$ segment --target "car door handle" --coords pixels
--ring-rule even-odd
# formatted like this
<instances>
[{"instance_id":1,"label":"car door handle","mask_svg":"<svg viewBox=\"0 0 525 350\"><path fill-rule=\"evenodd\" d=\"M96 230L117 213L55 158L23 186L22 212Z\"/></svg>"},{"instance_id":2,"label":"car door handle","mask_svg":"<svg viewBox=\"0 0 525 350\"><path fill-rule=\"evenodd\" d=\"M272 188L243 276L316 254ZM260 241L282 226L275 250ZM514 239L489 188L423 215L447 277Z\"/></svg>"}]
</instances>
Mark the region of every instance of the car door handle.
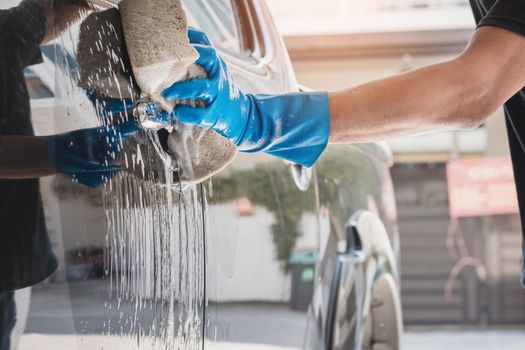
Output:
<instances>
[{"instance_id":1,"label":"car door handle","mask_svg":"<svg viewBox=\"0 0 525 350\"><path fill-rule=\"evenodd\" d=\"M353 261L362 262L366 260L366 255L363 243L362 233L359 229L359 220L361 216L365 211L363 210L359 210L351 217L345 226L345 240L343 245L338 248L340 256Z\"/></svg>"}]
</instances>

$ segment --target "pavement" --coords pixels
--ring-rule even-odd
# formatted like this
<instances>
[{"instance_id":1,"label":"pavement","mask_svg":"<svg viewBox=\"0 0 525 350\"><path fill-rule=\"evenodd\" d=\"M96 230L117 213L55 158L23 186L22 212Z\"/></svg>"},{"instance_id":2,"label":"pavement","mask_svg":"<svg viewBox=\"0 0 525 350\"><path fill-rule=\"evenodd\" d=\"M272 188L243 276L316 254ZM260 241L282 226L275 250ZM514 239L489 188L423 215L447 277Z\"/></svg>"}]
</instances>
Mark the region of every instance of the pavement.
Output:
<instances>
[{"instance_id":1,"label":"pavement","mask_svg":"<svg viewBox=\"0 0 525 350\"><path fill-rule=\"evenodd\" d=\"M510 329L442 329L437 328L432 330L419 331L408 330L404 333L402 350L521 350L525 349L525 327L520 328Z\"/></svg>"},{"instance_id":2,"label":"pavement","mask_svg":"<svg viewBox=\"0 0 525 350\"><path fill-rule=\"evenodd\" d=\"M525 330L459 330L453 331L445 330L422 331L408 331L404 336L402 350L521 350L525 348ZM71 335L58 335L26 334L21 338L18 350L33 350L51 349L62 350L87 349L87 345L92 349L136 349L138 344L131 339L124 339L117 337L110 337L99 335L93 335L80 337ZM293 350L300 349L300 347L281 346L269 344L218 342L208 343L207 349L214 350ZM153 344L142 343L140 349L157 349L158 347Z\"/></svg>"},{"instance_id":3,"label":"pavement","mask_svg":"<svg viewBox=\"0 0 525 350\"><path fill-rule=\"evenodd\" d=\"M47 349L60 350L109 349L113 350L126 349L164 349L166 344L159 343L159 338L143 336L138 344L136 336L108 336L103 309L108 306L105 294L99 284L72 284L67 287L58 285L50 285L33 288L30 298L28 292L26 298L30 301L26 316L20 308L19 320L25 318L25 328L18 340L18 350L43 350ZM207 350L292 350L301 349L306 326L304 313L289 310L286 305L261 304L234 304L218 305L208 304ZM525 325L515 329L501 328L497 329L425 328L407 328L403 337L402 350L525 350ZM145 326L149 326L154 316L149 317L144 313L142 320ZM132 310L120 305L125 314L130 314Z\"/></svg>"}]
</instances>

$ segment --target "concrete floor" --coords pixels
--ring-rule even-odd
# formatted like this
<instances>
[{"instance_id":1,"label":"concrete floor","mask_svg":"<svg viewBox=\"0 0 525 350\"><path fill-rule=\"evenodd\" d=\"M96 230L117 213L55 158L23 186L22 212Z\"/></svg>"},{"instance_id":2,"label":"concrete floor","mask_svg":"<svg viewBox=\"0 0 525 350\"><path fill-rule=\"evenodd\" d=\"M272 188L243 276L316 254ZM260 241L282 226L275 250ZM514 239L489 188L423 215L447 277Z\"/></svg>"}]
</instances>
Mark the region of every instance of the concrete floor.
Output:
<instances>
[{"instance_id":1,"label":"concrete floor","mask_svg":"<svg viewBox=\"0 0 525 350\"><path fill-rule=\"evenodd\" d=\"M408 331L404 337L402 350L521 350L525 348L525 331L513 330L500 330L480 331L476 330L462 331L437 330L420 332ZM116 338L112 339L101 335L87 336L93 339L82 339L69 335L55 335L29 334L22 337L18 350L37 350L48 349L61 350L84 349L81 343L85 342L91 346L98 344L97 348L110 349L133 349L136 345L133 341ZM208 349L215 350L295 350L301 348L268 344L218 342L208 344Z\"/></svg>"},{"instance_id":2,"label":"concrete floor","mask_svg":"<svg viewBox=\"0 0 525 350\"><path fill-rule=\"evenodd\" d=\"M105 320L98 306L103 307L104 299L103 294L91 293L93 289L83 284L76 286L72 284L67 289L59 285L50 285L33 289L25 330L20 336L18 350L52 350L99 349L126 350L138 348L133 339L106 336L101 326ZM239 349L254 350L285 350L300 349L306 325L304 313L290 311L287 307L275 305L239 304L241 305L209 305L208 320L211 326L206 338L216 340L208 342L208 349L217 350L235 350ZM525 326L514 329L492 329L424 328L407 328L404 335L402 350L525 350ZM86 323L81 327L87 332L79 336L74 327L75 319L81 319ZM139 349L156 349L155 345L150 347L143 343Z\"/></svg>"},{"instance_id":3,"label":"concrete floor","mask_svg":"<svg viewBox=\"0 0 525 350\"><path fill-rule=\"evenodd\" d=\"M525 349L525 328L521 329L502 329L480 330L456 330L440 329L420 331L408 330L405 332L402 350L521 350Z\"/></svg>"}]
</instances>

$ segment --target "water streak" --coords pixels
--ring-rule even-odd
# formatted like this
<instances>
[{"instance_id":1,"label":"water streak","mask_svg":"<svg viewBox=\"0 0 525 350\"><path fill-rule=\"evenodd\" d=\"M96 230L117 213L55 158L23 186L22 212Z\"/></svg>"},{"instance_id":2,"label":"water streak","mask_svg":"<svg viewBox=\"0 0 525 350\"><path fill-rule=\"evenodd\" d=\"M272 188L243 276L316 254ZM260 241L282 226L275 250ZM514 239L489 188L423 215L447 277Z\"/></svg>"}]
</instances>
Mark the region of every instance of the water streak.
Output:
<instances>
[{"instance_id":1,"label":"water streak","mask_svg":"<svg viewBox=\"0 0 525 350\"><path fill-rule=\"evenodd\" d=\"M204 265L202 207L196 185L189 187L184 191L177 191L169 186L159 186L139 180L127 174L112 181L111 190L108 185L104 192L104 203L108 226L106 263L108 267L108 297L116 306L116 310L108 310L108 320L107 335L118 335L124 338L136 339L138 349L141 343L148 343L147 349L196 349L201 347L202 312L204 295Z\"/></svg>"},{"instance_id":2,"label":"water streak","mask_svg":"<svg viewBox=\"0 0 525 350\"><path fill-rule=\"evenodd\" d=\"M119 339L119 349L202 349L204 294L205 296L204 210L201 186L173 183L173 179L177 177L167 155L163 158L157 135L149 131L141 131L128 142L121 143L119 148L120 154L113 152L107 155L108 161L117 158L128 169L104 184L101 192L107 231L103 248L104 254L104 277L102 281L106 288L104 307L105 314L103 326L107 348L115 349L115 339ZM92 126L105 126L110 130L118 123L131 119L131 115L109 116L103 114L105 102L102 95L92 106L87 102L86 91L80 87L79 68L73 64L78 56L75 49L79 34L77 24L62 35L56 59L60 69L56 69L57 125L69 129ZM104 88L104 81L118 94L114 97L130 96L134 98L134 87L131 81L126 85L121 73L117 74L116 70L125 65L115 44L120 38L112 23L99 23L98 37L85 52L107 52L108 59L97 62L97 74L90 76L88 83ZM77 332L84 334L89 331L77 328ZM189 154L180 154L181 158L189 159ZM92 80L101 79L98 85ZM98 72L105 74L102 78Z\"/></svg>"}]
</instances>

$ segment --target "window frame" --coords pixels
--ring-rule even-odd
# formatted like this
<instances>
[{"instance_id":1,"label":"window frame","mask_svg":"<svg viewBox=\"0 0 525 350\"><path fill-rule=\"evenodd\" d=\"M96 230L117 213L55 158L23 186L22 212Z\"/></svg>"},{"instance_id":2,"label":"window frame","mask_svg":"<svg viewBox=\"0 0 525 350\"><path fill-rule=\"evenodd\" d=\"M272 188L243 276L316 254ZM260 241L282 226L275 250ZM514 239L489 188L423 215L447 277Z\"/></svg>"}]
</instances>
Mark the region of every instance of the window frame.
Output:
<instances>
[{"instance_id":1,"label":"window frame","mask_svg":"<svg viewBox=\"0 0 525 350\"><path fill-rule=\"evenodd\" d=\"M267 64L273 60L274 52L272 36L267 23L264 22L269 19L266 17L268 13L262 5L255 0L231 0L235 5L235 11L237 11L237 16L238 24L244 40L245 49L242 54L234 54L219 48L219 50L227 62L247 72L260 76L268 76L268 71Z\"/></svg>"},{"instance_id":2,"label":"window frame","mask_svg":"<svg viewBox=\"0 0 525 350\"><path fill-rule=\"evenodd\" d=\"M261 34L260 23L257 16L254 12L253 1L249 0L232 0L233 3L237 12L237 20L241 35L243 36L245 52L247 52L249 57L257 59L261 59L264 55L265 51L265 44Z\"/></svg>"},{"instance_id":3,"label":"window frame","mask_svg":"<svg viewBox=\"0 0 525 350\"><path fill-rule=\"evenodd\" d=\"M240 40L241 40L241 52L234 52L230 50L218 47L221 52L230 58L233 63L251 70L259 70L260 66L264 64L268 57L269 49L268 41L263 30L263 26L258 15L259 13L255 5L254 0L231 0Z\"/></svg>"}]
</instances>

